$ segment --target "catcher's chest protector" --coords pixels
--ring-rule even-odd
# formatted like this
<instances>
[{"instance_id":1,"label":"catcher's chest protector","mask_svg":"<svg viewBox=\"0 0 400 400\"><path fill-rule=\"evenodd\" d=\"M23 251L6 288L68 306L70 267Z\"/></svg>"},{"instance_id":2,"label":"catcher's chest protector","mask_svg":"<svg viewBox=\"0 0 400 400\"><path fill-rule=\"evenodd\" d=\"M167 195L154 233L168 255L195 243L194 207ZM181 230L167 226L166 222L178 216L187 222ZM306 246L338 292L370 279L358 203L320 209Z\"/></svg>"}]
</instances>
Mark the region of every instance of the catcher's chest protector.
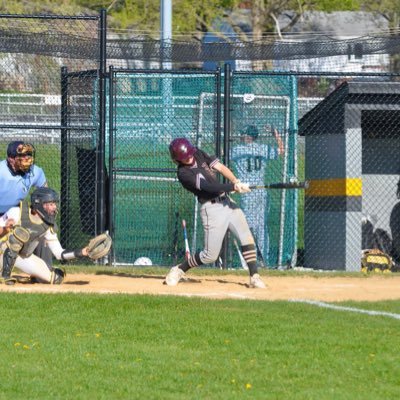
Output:
<instances>
[{"instance_id":1,"label":"catcher's chest protector","mask_svg":"<svg viewBox=\"0 0 400 400\"><path fill-rule=\"evenodd\" d=\"M21 204L21 226L30 232L30 237L27 243L25 243L18 255L25 257L29 257L33 252L37 246L40 238L44 236L46 232L51 226L44 222L37 224L31 221L30 214L30 209L28 203L24 201Z\"/></svg>"}]
</instances>

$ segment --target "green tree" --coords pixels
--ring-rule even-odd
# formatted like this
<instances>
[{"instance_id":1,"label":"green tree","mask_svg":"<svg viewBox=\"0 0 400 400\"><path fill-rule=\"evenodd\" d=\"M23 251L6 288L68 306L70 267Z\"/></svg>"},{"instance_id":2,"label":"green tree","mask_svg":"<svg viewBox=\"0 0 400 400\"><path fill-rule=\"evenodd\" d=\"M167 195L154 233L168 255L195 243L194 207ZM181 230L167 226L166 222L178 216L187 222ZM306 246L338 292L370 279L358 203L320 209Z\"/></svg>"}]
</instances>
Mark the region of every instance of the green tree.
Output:
<instances>
[{"instance_id":1,"label":"green tree","mask_svg":"<svg viewBox=\"0 0 400 400\"><path fill-rule=\"evenodd\" d=\"M384 0L377 2L371 0L367 0L363 2L363 6L366 11L374 12L384 17L388 22L389 27L391 35L398 36L398 32L400 27L400 0ZM400 55L396 54L391 55L391 72L400 72Z\"/></svg>"},{"instance_id":2,"label":"green tree","mask_svg":"<svg viewBox=\"0 0 400 400\"><path fill-rule=\"evenodd\" d=\"M203 33L210 30L213 21L219 17L223 17L228 11L233 9L239 2L238 0L173 0L173 18L172 22L174 35L182 35L186 37L191 37L200 38ZM160 0L115 0L109 7L109 13L113 18L114 24L125 29L130 28L134 28L152 35L153 36L159 36L160 22Z\"/></svg>"}]
</instances>

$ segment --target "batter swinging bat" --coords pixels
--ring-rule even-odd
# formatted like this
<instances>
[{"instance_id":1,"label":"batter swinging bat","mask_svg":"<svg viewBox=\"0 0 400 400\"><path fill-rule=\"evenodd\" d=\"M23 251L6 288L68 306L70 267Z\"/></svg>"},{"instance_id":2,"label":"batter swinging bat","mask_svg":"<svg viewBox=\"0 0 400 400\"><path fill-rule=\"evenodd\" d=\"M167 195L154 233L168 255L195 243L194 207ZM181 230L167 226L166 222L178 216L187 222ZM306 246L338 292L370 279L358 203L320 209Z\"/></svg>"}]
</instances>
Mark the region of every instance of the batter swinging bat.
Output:
<instances>
[{"instance_id":1,"label":"batter swinging bat","mask_svg":"<svg viewBox=\"0 0 400 400\"><path fill-rule=\"evenodd\" d=\"M187 261L190 257L190 251L187 234L186 223L185 219L183 219L182 222L184 238L185 246L185 257Z\"/></svg>"},{"instance_id":2,"label":"batter swinging bat","mask_svg":"<svg viewBox=\"0 0 400 400\"><path fill-rule=\"evenodd\" d=\"M304 181L302 182L282 182L274 183L263 185L250 185L249 188L252 189L306 189L310 186L308 181Z\"/></svg>"},{"instance_id":3,"label":"batter swinging bat","mask_svg":"<svg viewBox=\"0 0 400 400\"><path fill-rule=\"evenodd\" d=\"M241 252L236 239L235 238L233 239L235 247L238 253L242 268L246 270L248 270L248 266Z\"/></svg>"}]
</instances>

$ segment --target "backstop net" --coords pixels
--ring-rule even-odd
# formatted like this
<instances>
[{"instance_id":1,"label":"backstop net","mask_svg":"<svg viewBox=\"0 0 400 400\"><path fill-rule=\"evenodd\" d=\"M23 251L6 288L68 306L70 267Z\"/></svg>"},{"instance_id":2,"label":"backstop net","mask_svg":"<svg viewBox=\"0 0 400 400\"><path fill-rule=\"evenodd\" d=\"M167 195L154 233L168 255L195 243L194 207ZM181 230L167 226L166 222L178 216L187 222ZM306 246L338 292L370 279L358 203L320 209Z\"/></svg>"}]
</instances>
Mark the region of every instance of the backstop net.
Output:
<instances>
[{"instance_id":1,"label":"backstop net","mask_svg":"<svg viewBox=\"0 0 400 400\"><path fill-rule=\"evenodd\" d=\"M298 179L297 172L297 87L295 77L288 75L251 75L244 73L234 73L233 77L231 110L230 165L242 181L248 182L253 185L261 185L276 182L287 182ZM266 266L272 267L295 264L297 248L297 192L290 190L269 190L259 189L245 195L236 196L238 201L244 211L256 241L260 261Z\"/></svg>"},{"instance_id":2,"label":"backstop net","mask_svg":"<svg viewBox=\"0 0 400 400\"><path fill-rule=\"evenodd\" d=\"M192 223L194 204L193 196L182 188L176 179L176 167L170 159L168 145L173 138L183 136L190 138L195 144L198 139L197 118L199 111L199 98L203 92L215 91L216 73L176 73L160 72L156 73L125 71L117 71L113 72L110 102L113 112L110 121L110 143L113 155L110 178L114 195L112 209L113 216L114 254L115 261L119 263L133 263L139 257L149 257L155 265L172 265L181 259L184 254L182 226L182 219L187 220L189 232L192 232ZM215 130L215 106L209 119L210 123L204 135L213 137Z\"/></svg>"}]
</instances>

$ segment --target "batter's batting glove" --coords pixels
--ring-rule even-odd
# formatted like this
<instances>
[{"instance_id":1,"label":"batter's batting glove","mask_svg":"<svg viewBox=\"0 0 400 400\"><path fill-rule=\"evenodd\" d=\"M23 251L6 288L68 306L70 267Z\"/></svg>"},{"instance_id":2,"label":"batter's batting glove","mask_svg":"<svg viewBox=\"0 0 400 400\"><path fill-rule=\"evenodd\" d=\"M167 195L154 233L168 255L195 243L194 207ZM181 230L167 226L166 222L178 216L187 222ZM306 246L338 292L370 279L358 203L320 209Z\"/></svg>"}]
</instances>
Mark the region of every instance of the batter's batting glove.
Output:
<instances>
[{"instance_id":1,"label":"batter's batting glove","mask_svg":"<svg viewBox=\"0 0 400 400\"><path fill-rule=\"evenodd\" d=\"M249 185L250 184L244 183L238 182L240 183L235 184L235 191L242 194L251 192L251 188L250 190Z\"/></svg>"}]
</instances>

